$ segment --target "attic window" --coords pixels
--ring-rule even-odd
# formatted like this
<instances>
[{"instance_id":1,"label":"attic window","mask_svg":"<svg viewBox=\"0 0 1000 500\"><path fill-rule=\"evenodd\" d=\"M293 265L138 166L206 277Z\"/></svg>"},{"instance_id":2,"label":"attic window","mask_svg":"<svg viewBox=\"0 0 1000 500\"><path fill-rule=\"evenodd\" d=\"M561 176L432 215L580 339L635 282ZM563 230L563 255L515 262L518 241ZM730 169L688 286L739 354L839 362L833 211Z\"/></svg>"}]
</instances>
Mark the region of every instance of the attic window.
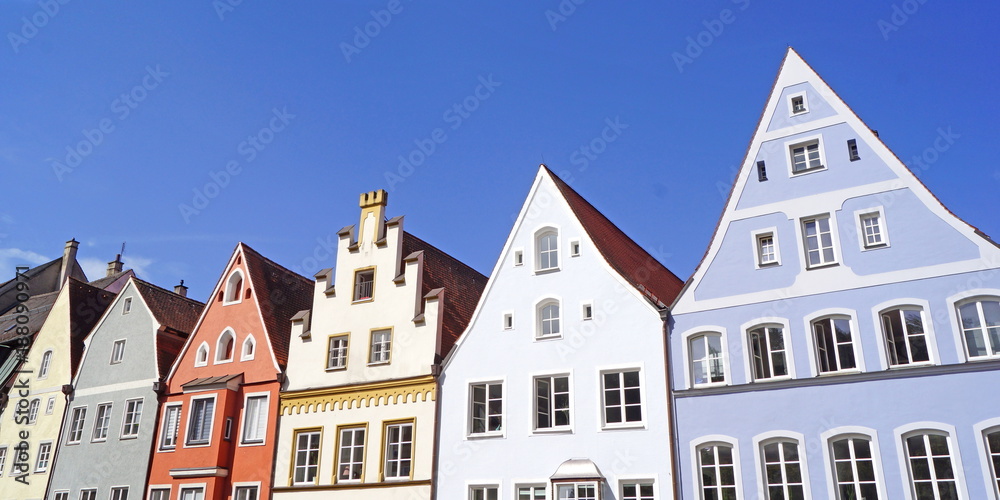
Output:
<instances>
[{"instance_id":1,"label":"attic window","mask_svg":"<svg viewBox=\"0 0 1000 500\"><path fill-rule=\"evenodd\" d=\"M255 350L255 341L254 337L250 334L245 340L242 346L241 359L239 360L244 361L251 360L254 358Z\"/></svg>"},{"instance_id":2,"label":"attic window","mask_svg":"<svg viewBox=\"0 0 1000 500\"><path fill-rule=\"evenodd\" d=\"M509 330L513 328L513 313L505 313L503 316L503 330Z\"/></svg>"},{"instance_id":3,"label":"attic window","mask_svg":"<svg viewBox=\"0 0 1000 500\"><path fill-rule=\"evenodd\" d=\"M805 93L803 92L790 96L790 115L796 115L806 113L808 112L808 108Z\"/></svg>"},{"instance_id":4,"label":"attic window","mask_svg":"<svg viewBox=\"0 0 1000 500\"><path fill-rule=\"evenodd\" d=\"M856 161L860 159L857 143L856 139L851 139L847 141L850 161Z\"/></svg>"},{"instance_id":5,"label":"attic window","mask_svg":"<svg viewBox=\"0 0 1000 500\"><path fill-rule=\"evenodd\" d=\"M244 297L246 299L250 299L251 295L251 290L249 287L245 290Z\"/></svg>"},{"instance_id":6,"label":"attic window","mask_svg":"<svg viewBox=\"0 0 1000 500\"><path fill-rule=\"evenodd\" d=\"M355 277L353 299L354 302L372 300L373 296L374 280L374 268L355 271Z\"/></svg>"},{"instance_id":7,"label":"attic window","mask_svg":"<svg viewBox=\"0 0 1000 500\"><path fill-rule=\"evenodd\" d=\"M195 364L196 367L202 366L206 366L208 362L209 352L209 348L207 343L203 342L199 348L196 355Z\"/></svg>"},{"instance_id":8,"label":"attic window","mask_svg":"<svg viewBox=\"0 0 1000 500\"><path fill-rule=\"evenodd\" d=\"M759 161L756 163L758 176L758 181L762 182L767 180L766 166L764 161Z\"/></svg>"},{"instance_id":9,"label":"attic window","mask_svg":"<svg viewBox=\"0 0 1000 500\"><path fill-rule=\"evenodd\" d=\"M235 341L235 336L232 330L227 329L220 337L217 344L217 353L215 363L223 362L228 362L233 360Z\"/></svg>"},{"instance_id":10,"label":"attic window","mask_svg":"<svg viewBox=\"0 0 1000 500\"><path fill-rule=\"evenodd\" d=\"M132 297L127 297L129 298L125 298L123 305L122 314L124 315L129 313L131 309Z\"/></svg>"},{"instance_id":11,"label":"attic window","mask_svg":"<svg viewBox=\"0 0 1000 500\"><path fill-rule=\"evenodd\" d=\"M227 280L225 290L223 303L226 305L237 303L241 301L241 297L243 285L243 272L237 269L230 276Z\"/></svg>"},{"instance_id":12,"label":"attic window","mask_svg":"<svg viewBox=\"0 0 1000 500\"><path fill-rule=\"evenodd\" d=\"M580 240L570 240L570 253L571 257L580 257Z\"/></svg>"},{"instance_id":13,"label":"attic window","mask_svg":"<svg viewBox=\"0 0 1000 500\"><path fill-rule=\"evenodd\" d=\"M514 255L514 266L519 266L523 265L523 250L515 250Z\"/></svg>"},{"instance_id":14,"label":"attic window","mask_svg":"<svg viewBox=\"0 0 1000 500\"><path fill-rule=\"evenodd\" d=\"M582 320L593 320L593 303L587 302L582 304Z\"/></svg>"}]
</instances>

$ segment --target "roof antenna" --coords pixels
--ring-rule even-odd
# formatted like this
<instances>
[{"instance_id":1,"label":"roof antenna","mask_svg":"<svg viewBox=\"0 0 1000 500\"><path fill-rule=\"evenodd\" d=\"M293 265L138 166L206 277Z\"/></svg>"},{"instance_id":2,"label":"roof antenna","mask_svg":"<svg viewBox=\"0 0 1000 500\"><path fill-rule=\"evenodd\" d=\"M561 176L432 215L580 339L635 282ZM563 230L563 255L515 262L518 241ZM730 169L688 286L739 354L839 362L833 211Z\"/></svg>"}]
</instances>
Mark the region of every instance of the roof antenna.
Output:
<instances>
[{"instance_id":1,"label":"roof antenna","mask_svg":"<svg viewBox=\"0 0 1000 500\"><path fill-rule=\"evenodd\" d=\"M123 241L120 252L120 255L124 256L125 252L125 247L126 243L127 242Z\"/></svg>"}]
</instances>

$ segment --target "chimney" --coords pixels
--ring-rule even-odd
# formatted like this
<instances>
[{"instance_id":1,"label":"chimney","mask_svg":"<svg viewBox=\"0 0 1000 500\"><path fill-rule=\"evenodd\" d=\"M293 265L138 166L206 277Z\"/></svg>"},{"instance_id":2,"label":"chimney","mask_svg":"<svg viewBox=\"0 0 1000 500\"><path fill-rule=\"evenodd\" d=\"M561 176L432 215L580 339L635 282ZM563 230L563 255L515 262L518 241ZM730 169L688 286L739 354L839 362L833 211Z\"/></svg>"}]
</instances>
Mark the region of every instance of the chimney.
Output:
<instances>
[{"instance_id":1,"label":"chimney","mask_svg":"<svg viewBox=\"0 0 1000 500\"><path fill-rule=\"evenodd\" d=\"M76 263L76 259L79 242L77 242L74 238L67 242L66 242L62 259L61 266L59 286L61 287L67 276L71 275L73 267Z\"/></svg>"},{"instance_id":2,"label":"chimney","mask_svg":"<svg viewBox=\"0 0 1000 500\"><path fill-rule=\"evenodd\" d=\"M108 263L107 272L106 276L109 277L121 272L123 268L123 264L121 260L121 254L116 254L115 260Z\"/></svg>"},{"instance_id":3,"label":"chimney","mask_svg":"<svg viewBox=\"0 0 1000 500\"><path fill-rule=\"evenodd\" d=\"M183 297L186 297L188 288L184 284L184 280L180 280L180 284L175 286L174 289L174 293L175 293Z\"/></svg>"},{"instance_id":4,"label":"chimney","mask_svg":"<svg viewBox=\"0 0 1000 500\"><path fill-rule=\"evenodd\" d=\"M361 211L358 238L358 244L362 246L365 242L372 241L378 241L385 237L385 208L387 204L388 195L386 190L380 190L363 193L360 196L359 204Z\"/></svg>"}]
</instances>

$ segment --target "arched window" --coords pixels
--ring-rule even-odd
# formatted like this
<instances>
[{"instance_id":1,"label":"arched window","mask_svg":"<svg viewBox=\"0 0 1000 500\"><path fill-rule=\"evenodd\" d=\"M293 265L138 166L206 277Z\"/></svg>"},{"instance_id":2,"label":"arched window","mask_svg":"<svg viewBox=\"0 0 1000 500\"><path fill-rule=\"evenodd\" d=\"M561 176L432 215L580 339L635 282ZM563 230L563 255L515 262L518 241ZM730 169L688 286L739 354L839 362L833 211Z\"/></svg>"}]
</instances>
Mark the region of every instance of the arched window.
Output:
<instances>
[{"instance_id":1,"label":"arched window","mask_svg":"<svg viewBox=\"0 0 1000 500\"><path fill-rule=\"evenodd\" d=\"M811 324L814 337L818 369L820 373L826 373L853 370L857 369L858 365L856 360L855 341L852 331L850 318L846 316L830 316L813 320Z\"/></svg>"},{"instance_id":2,"label":"arched window","mask_svg":"<svg viewBox=\"0 0 1000 500\"><path fill-rule=\"evenodd\" d=\"M985 431L983 435L985 439L987 458L992 478L992 483L995 489L994 491L1000 498L1000 427L995 427Z\"/></svg>"},{"instance_id":3,"label":"arched window","mask_svg":"<svg viewBox=\"0 0 1000 500\"><path fill-rule=\"evenodd\" d=\"M209 347L207 343L203 342L199 347L196 356L195 362L195 366L203 366L207 365L209 356Z\"/></svg>"},{"instance_id":4,"label":"arched window","mask_svg":"<svg viewBox=\"0 0 1000 500\"><path fill-rule=\"evenodd\" d=\"M558 250L558 232L552 228L546 228L537 232L535 237L536 251L536 270L540 271L557 269L559 265Z\"/></svg>"},{"instance_id":5,"label":"arched window","mask_svg":"<svg viewBox=\"0 0 1000 500\"><path fill-rule=\"evenodd\" d=\"M235 347L235 336L231 330L227 329L220 336L217 343L216 354L215 362L225 362L232 361Z\"/></svg>"},{"instance_id":6,"label":"arched window","mask_svg":"<svg viewBox=\"0 0 1000 500\"><path fill-rule=\"evenodd\" d=\"M760 463L762 467L765 496L768 499L805 499L805 487L803 483L804 471L800 456L799 442L793 439L785 438L776 438L760 443Z\"/></svg>"},{"instance_id":7,"label":"arched window","mask_svg":"<svg viewBox=\"0 0 1000 500\"><path fill-rule=\"evenodd\" d=\"M539 303L536 311L537 321L536 338L546 338L557 337L561 335L560 311L560 304L558 300L550 299Z\"/></svg>"},{"instance_id":8,"label":"arched window","mask_svg":"<svg viewBox=\"0 0 1000 500\"><path fill-rule=\"evenodd\" d=\"M903 366L913 364L928 363L930 359L929 343L925 331L922 308L918 306L901 306L881 311L879 316L882 325L888 362L892 366Z\"/></svg>"},{"instance_id":9,"label":"arched window","mask_svg":"<svg viewBox=\"0 0 1000 500\"><path fill-rule=\"evenodd\" d=\"M28 424L34 424L37 420L37 418L40 406L40 398L35 398L30 402L28 412Z\"/></svg>"},{"instance_id":10,"label":"arched window","mask_svg":"<svg viewBox=\"0 0 1000 500\"><path fill-rule=\"evenodd\" d=\"M255 354L255 340L252 335L248 335L248 336L243 343L241 353L241 361L244 361L253 359Z\"/></svg>"},{"instance_id":11,"label":"arched window","mask_svg":"<svg viewBox=\"0 0 1000 500\"><path fill-rule=\"evenodd\" d=\"M957 306L967 353L969 359L987 359L1000 357L1000 297L978 297L961 303Z\"/></svg>"},{"instance_id":12,"label":"arched window","mask_svg":"<svg viewBox=\"0 0 1000 500\"><path fill-rule=\"evenodd\" d=\"M910 485L915 498L939 500L960 498L957 478L961 472L955 463L949 435L943 431L926 429L912 432L902 436Z\"/></svg>"},{"instance_id":13,"label":"arched window","mask_svg":"<svg viewBox=\"0 0 1000 500\"><path fill-rule=\"evenodd\" d=\"M224 304L229 304L236 303L241 301L243 285L243 274L241 270L237 269L231 273L227 280L224 295Z\"/></svg>"},{"instance_id":14,"label":"arched window","mask_svg":"<svg viewBox=\"0 0 1000 500\"><path fill-rule=\"evenodd\" d=\"M51 358L53 353L52 349L44 352L38 371L38 379L42 379L46 378L48 373L51 362Z\"/></svg>"},{"instance_id":15,"label":"arched window","mask_svg":"<svg viewBox=\"0 0 1000 500\"><path fill-rule=\"evenodd\" d=\"M733 444L722 442L708 442L696 447L699 484L699 496L700 500L719 499L737 499L739 490L736 460Z\"/></svg>"},{"instance_id":16,"label":"arched window","mask_svg":"<svg viewBox=\"0 0 1000 500\"><path fill-rule=\"evenodd\" d=\"M750 360L753 371L753 380L761 380L785 377L789 375L786 344L782 324L766 324L752 327L747 331L750 348Z\"/></svg>"},{"instance_id":17,"label":"arched window","mask_svg":"<svg viewBox=\"0 0 1000 500\"><path fill-rule=\"evenodd\" d=\"M875 455L871 438L865 435L839 435L830 439L830 451L832 458L832 466L838 500L869 499L879 499L879 488L876 470L878 456Z\"/></svg>"},{"instance_id":18,"label":"arched window","mask_svg":"<svg viewBox=\"0 0 1000 500\"><path fill-rule=\"evenodd\" d=\"M690 357L691 381L693 386L707 385L724 383L726 379L724 364L722 344L722 337L720 333L709 332L696 335L689 338L688 343Z\"/></svg>"}]
</instances>

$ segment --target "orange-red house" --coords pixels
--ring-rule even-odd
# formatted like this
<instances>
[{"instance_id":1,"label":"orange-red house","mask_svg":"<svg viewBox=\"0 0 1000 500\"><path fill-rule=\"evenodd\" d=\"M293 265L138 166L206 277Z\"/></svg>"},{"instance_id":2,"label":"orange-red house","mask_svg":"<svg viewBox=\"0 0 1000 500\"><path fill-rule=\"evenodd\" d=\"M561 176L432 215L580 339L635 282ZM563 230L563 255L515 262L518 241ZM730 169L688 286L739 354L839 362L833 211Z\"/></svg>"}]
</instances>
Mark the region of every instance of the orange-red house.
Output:
<instances>
[{"instance_id":1,"label":"orange-red house","mask_svg":"<svg viewBox=\"0 0 1000 500\"><path fill-rule=\"evenodd\" d=\"M313 282L267 259L241 242L236 248L199 321L162 385L162 403L157 427L146 499L152 500L256 500L269 498L277 422L278 392L287 360L291 319L298 311L310 308Z\"/></svg>"}]
</instances>

